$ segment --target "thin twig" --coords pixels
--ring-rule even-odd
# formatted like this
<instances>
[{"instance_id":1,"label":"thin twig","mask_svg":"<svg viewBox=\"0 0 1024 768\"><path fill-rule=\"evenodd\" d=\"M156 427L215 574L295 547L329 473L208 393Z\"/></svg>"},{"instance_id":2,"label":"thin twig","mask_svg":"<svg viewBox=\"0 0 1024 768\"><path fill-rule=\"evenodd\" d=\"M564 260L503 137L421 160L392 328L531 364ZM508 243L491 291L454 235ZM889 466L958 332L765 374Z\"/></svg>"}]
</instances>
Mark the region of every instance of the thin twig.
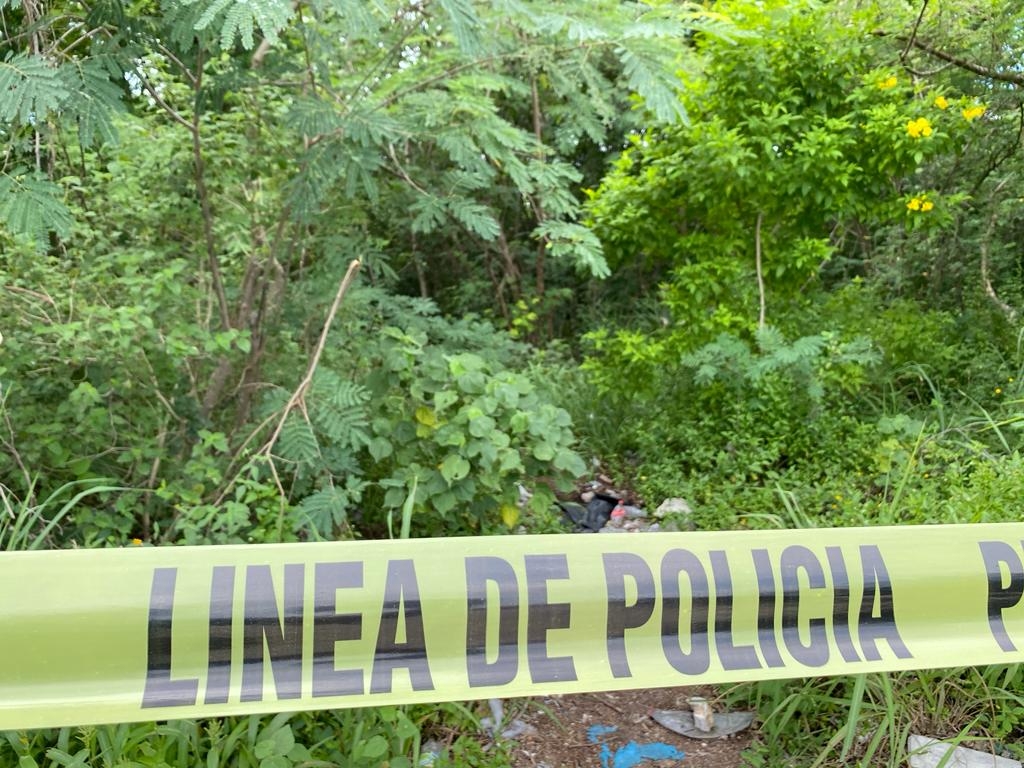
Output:
<instances>
[{"instance_id":1,"label":"thin twig","mask_svg":"<svg viewBox=\"0 0 1024 768\"><path fill-rule=\"evenodd\" d=\"M188 67L169 49L161 43L156 42L156 46L160 53L177 65L185 77L193 87L198 87L199 83L196 77Z\"/></svg>"},{"instance_id":2,"label":"thin twig","mask_svg":"<svg viewBox=\"0 0 1024 768\"><path fill-rule=\"evenodd\" d=\"M613 704L601 696L600 694L595 693L590 695L592 698L600 703L621 715L627 715L627 713L619 707Z\"/></svg>"},{"instance_id":3,"label":"thin twig","mask_svg":"<svg viewBox=\"0 0 1024 768\"><path fill-rule=\"evenodd\" d=\"M304 398L311 384L327 340L331 325L343 299L362 263L360 259L356 259L351 262L339 287L329 311L316 346L310 360L304 376L284 407L277 424L273 432L259 453L268 455L279 437L289 415L297 407L305 410Z\"/></svg>"},{"instance_id":4,"label":"thin twig","mask_svg":"<svg viewBox=\"0 0 1024 768\"><path fill-rule=\"evenodd\" d=\"M156 104L160 106L174 121L185 127L191 131L195 130L193 124L187 120L167 102L162 98L154 87L145 76L136 71L134 74L139 77L139 82Z\"/></svg>"},{"instance_id":5,"label":"thin twig","mask_svg":"<svg viewBox=\"0 0 1024 768\"><path fill-rule=\"evenodd\" d=\"M1016 311L999 297L992 284L989 272L989 261L990 243L998 217L998 209L996 208L990 218L981 245L981 261L980 265L982 284L986 295L1000 308L1010 323L1016 322ZM1009 176L997 185L993 192L993 197L998 194L1009 181Z\"/></svg>"},{"instance_id":6,"label":"thin twig","mask_svg":"<svg viewBox=\"0 0 1024 768\"><path fill-rule=\"evenodd\" d=\"M430 193L428 192L414 181L407 172L399 161L396 154L392 143L388 142L388 153L394 164L401 178L407 182L411 187L421 194L429 197Z\"/></svg>"},{"instance_id":7,"label":"thin twig","mask_svg":"<svg viewBox=\"0 0 1024 768\"><path fill-rule=\"evenodd\" d=\"M900 60L903 61L908 54L916 39L917 33L927 7L929 0L923 0L921 8L916 20L910 36L903 51L900 55Z\"/></svg>"}]
</instances>

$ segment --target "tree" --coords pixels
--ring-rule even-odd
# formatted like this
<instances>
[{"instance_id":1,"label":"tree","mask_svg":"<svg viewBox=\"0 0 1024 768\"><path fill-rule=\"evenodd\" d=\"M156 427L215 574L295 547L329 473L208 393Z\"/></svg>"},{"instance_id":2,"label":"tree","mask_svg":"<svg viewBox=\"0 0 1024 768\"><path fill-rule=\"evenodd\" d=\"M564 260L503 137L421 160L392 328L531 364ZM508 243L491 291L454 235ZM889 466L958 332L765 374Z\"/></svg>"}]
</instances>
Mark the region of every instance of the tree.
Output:
<instances>
[{"instance_id":1,"label":"tree","mask_svg":"<svg viewBox=\"0 0 1024 768\"><path fill-rule=\"evenodd\" d=\"M652 334L660 346L653 356L663 360L706 343L722 332L748 332L800 305L810 286L879 274L886 268L877 253L872 231L906 231L918 239L953 221L964 191L937 187L925 173L946 157L960 157L975 135L974 112L983 109L975 98L915 79L894 61L861 17L842 5L718 3L746 34L729 43L714 37L697 40L703 70L687 82L683 100L694 121L635 134L631 146L593 196L588 211L613 266L648 272L645 282L664 280L662 297L670 327Z\"/></svg>"},{"instance_id":2,"label":"tree","mask_svg":"<svg viewBox=\"0 0 1024 768\"><path fill-rule=\"evenodd\" d=\"M511 476L542 475L551 461L562 483L577 466L563 419L535 402L538 423L512 426L516 455L440 442L423 455L441 464L445 450L460 460L439 475L433 464L410 476L383 448L399 420L413 425L421 407L442 411L429 388L373 422L375 409L402 388L443 373L417 364L392 381L371 378L379 365L468 351L495 331L431 320L429 305L396 303L393 311L350 315L377 303L408 265L423 278L450 267L453 244L494 271L495 303L506 307L525 290L520 277L530 265L540 294L552 257L599 275L605 263L593 235L578 223L576 146L608 137L632 91L665 121L682 115L675 93L676 38L698 25L725 27L674 3L647 7L605 1L569 12L559 4L446 0L423 3L198 2L127 7L115 0L91 6L5 2L0 8L9 35L0 54L0 112L7 149L3 172L4 282L14 299L3 308L15 332L5 376L16 383L5 403L16 474L24 493L34 486L32 466L45 466L52 484L104 474L150 493L136 521L126 500L98 536L181 535L189 527L223 536L284 535L282 520L302 499L323 492L336 509L355 509L370 479L382 488L400 475L405 492L438 498L464 479L463 460ZM484 484L458 498L483 515L506 502L516 486L511 480L498 488ZM499 381L518 361L498 348L473 364ZM468 409L505 407L472 384L459 401ZM345 295L353 261L379 293ZM68 378L30 380L31 366L71 371ZM211 510L231 493L240 507L218 519ZM321 534L337 529L343 516L321 516ZM362 336L386 330L388 340L378 350ZM373 501L397 509L399 492ZM528 381L504 381L527 398ZM60 445L66 434L76 434L77 445ZM57 418L31 419L56 408Z\"/></svg>"}]
</instances>

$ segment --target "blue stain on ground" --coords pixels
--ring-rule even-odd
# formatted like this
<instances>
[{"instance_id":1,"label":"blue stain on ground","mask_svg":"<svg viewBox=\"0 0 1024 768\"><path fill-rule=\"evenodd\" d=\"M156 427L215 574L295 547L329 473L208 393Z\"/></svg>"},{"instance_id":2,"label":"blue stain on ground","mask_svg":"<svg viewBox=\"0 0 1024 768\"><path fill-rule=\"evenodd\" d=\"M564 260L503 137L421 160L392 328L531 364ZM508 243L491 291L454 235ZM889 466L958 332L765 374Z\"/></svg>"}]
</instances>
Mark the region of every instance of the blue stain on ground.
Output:
<instances>
[{"instance_id":1,"label":"blue stain on ground","mask_svg":"<svg viewBox=\"0 0 1024 768\"><path fill-rule=\"evenodd\" d=\"M631 741L613 753L607 744L601 744L600 759L602 768L632 768L645 760L680 759L686 755L669 744L658 742L641 744ZM617 728L613 726L595 725L588 728L588 740L596 745L600 736L616 732Z\"/></svg>"}]
</instances>

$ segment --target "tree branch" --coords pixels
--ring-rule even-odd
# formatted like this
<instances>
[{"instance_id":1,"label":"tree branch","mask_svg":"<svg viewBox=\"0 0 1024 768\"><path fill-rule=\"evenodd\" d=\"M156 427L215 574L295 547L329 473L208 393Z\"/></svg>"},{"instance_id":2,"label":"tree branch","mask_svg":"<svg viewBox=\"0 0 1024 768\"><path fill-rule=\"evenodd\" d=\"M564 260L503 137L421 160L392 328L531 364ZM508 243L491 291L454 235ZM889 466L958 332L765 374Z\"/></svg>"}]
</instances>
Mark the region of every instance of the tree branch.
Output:
<instances>
[{"instance_id":1,"label":"tree branch","mask_svg":"<svg viewBox=\"0 0 1024 768\"><path fill-rule=\"evenodd\" d=\"M981 261L980 266L982 285L986 295L1004 314L1010 323L1016 322L1016 311L999 297L992 284L989 272L989 261L990 245L999 213L996 207L989 220L984 237L981 242ZM1009 181L1009 177L998 184L993 192L993 196L997 195L1006 185Z\"/></svg>"},{"instance_id":2,"label":"tree branch","mask_svg":"<svg viewBox=\"0 0 1024 768\"><path fill-rule=\"evenodd\" d=\"M900 56L901 61L905 60L913 44L917 37L917 33L928 5L928 0L923 0L921 7L910 36Z\"/></svg>"},{"instance_id":3,"label":"tree branch","mask_svg":"<svg viewBox=\"0 0 1024 768\"><path fill-rule=\"evenodd\" d=\"M329 310L317 344L311 357L304 376L284 407L275 429L259 453L269 455L280 434L289 415L297 407L305 409L304 399L311 384L325 346L330 329L341 303L362 263L360 259L355 259L350 264L340 284L332 304Z\"/></svg>"},{"instance_id":4,"label":"tree branch","mask_svg":"<svg viewBox=\"0 0 1024 768\"><path fill-rule=\"evenodd\" d=\"M1024 87L1024 75L992 69L948 53L918 39L916 35L909 38L896 36L895 39L919 49L936 58L983 77ZM890 36L883 30L874 30L872 34L879 37Z\"/></svg>"}]
</instances>

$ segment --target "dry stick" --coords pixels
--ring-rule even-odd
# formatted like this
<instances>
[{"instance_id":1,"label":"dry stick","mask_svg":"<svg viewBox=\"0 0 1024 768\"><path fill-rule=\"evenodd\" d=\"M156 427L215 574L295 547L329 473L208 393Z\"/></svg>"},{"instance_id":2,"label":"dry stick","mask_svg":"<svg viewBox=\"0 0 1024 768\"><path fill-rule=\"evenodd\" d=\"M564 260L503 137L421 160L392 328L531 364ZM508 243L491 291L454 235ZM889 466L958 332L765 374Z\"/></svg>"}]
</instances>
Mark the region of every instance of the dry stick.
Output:
<instances>
[{"instance_id":1,"label":"dry stick","mask_svg":"<svg viewBox=\"0 0 1024 768\"><path fill-rule=\"evenodd\" d=\"M916 39L919 28L928 5L929 0L923 0L920 11L918 15L910 36L903 51L900 55L900 59L901 61L905 60Z\"/></svg>"},{"instance_id":2,"label":"dry stick","mask_svg":"<svg viewBox=\"0 0 1024 768\"><path fill-rule=\"evenodd\" d=\"M1016 311L999 297L992 284L989 273L989 261L990 243L998 216L998 211L994 211L990 218L981 246L981 261L980 265L982 282L985 293L1002 311L1011 323L1016 322ZM998 194L1010 179L1006 178L994 190L993 195Z\"/></svg>"},{"instance_id":3,"label":"dry stick","mask_svg":"<svg viewBox=\"0 0 1024 768\"><path fill-rule=\"evenodd\" d=\"M766 301L762 265L762 254L761 231L763 217L763 213L759 212L757 217L755 231L755 255L756 271L759 295L759 319L758 324L759 330L764 328L766 320Z\"/></svg>"},{"instance_id":4,"label":"dry stick","mask_svg":"<svg viewBox=\"0 0 1024 768\"><path fill-rule=\"evenodd\" d=\"M269 456L270 452L280 435L287 418L296 407L304 408L304 398L310 386L324 348L331 325L343 299L361 265L361 259L355 259L350 263L346 273L340 284L327 316L326 320L304 376L284 407L278 423L270 437L263 447L260 452Z\"/></svg>"}]
</instances>

